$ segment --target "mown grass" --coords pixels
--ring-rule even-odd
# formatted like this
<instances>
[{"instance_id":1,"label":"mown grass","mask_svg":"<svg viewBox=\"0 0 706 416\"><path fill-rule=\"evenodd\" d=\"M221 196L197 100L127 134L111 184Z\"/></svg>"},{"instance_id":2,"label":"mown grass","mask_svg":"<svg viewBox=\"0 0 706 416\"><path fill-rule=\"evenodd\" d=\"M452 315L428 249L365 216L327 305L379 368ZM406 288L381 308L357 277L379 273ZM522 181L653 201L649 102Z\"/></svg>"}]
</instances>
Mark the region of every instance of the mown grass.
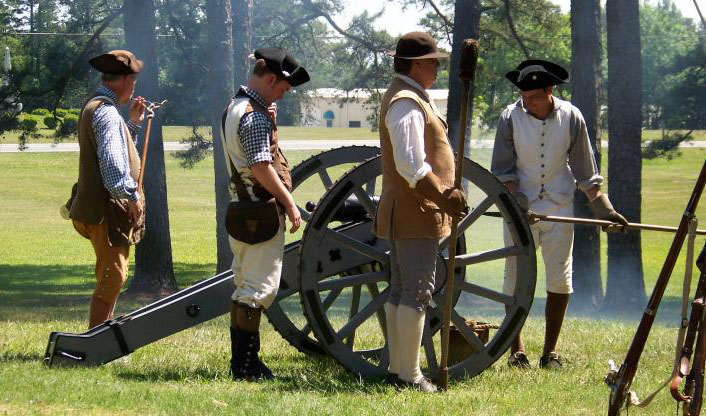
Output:
<instances>
[{"instance_id":1,"label":"mown grass","mask_svg":"<svg viewBox=\"0 0 706 416\"><path fill-rule=\"evenodd\" d=\"M374 140L379 139L379 133L366 128L337 128L280 126L279 131L280 139L285 140ZM163 140L170 142L179 142L192 136L192 127L171 125L163 127ZM53 143L57 141L53 130L45 128L41 122L37 133L39 137L30 139L28 143ZM492 140L495 134L495 129L482 129L474 127L472 133L473 139ZM642 141L657 140L662 138L662 130L643 130ZM19 132L6 132L0 138L0 143L7 144L13 144L18 142ZM690 136L691 141L706 141L706 130L694 130ZM211 140L211 132L209 127L199 127L197 130L198 134L203 135L207 140ZM76 138L71 136L60 139L61 142L75 142ZM602 131L602 140L608 140L608 131ZM687 131L678 131L685 134Z\"/></svg>"},{"instance_id":2,"label":"mown grass","mask_svg":"<svg viewBox=\"0 0 706 416\"><path fill-rule=\"evenodd\" d=\"M3 214L0 242L0 414L124 414L128 415L259 414L394 414L553 415L592 415L605 413L608 391L602 383L609 357L622 361L642 311L618 316L606 311L589 316L572 314L567 320L559 346L566 359L566 370L552 373L536 369L524 373L508 369L502 360L475 379L452 383L449 393L429 396L409 391L398 393L377 380L362 381L348 373L330 358L305 356L288 345L268 324L263 326L263 358L280 377L279 381L261 384L233 383L228 374L229 343L226 317L221 317L138 350L128 358L99 368L83 369L47 369L40 363L50 331L82 332L85 328L88 301L93 285L93 254L89 244L58 216L58 206L65 200L76 175L77 154L0 154L0 210ZM174 157L166 158L171 230L176 277L180 288L211 275L215 267L214 237L213 166L207 159L192 170L181 169ZM683 150L683 156L672 161L645 161L643 183L643 222L673 225L678 222L706 153L705 149ZM633 386L642 394L668 376L673 352L684 256L677 266ZM646 232L642 234L646 286L651 289L673 236ZM535 365L542 346L544 287L540 269L537 297L524 331L530 357ZM665 415L674 411L673 401L663 392L644 414ZM125 297L119 301L117 314L130 312L143 303ZM300 201L317 200L322 190L313 186L301 190ZM293 164L309 156L311 152L287 152ZM489 151L477 151L473 157L487 167ZM490 310L482 317L492 319L497 316ZM704 238L697 239L698 250Z\"/></svg>"}]
</instances>

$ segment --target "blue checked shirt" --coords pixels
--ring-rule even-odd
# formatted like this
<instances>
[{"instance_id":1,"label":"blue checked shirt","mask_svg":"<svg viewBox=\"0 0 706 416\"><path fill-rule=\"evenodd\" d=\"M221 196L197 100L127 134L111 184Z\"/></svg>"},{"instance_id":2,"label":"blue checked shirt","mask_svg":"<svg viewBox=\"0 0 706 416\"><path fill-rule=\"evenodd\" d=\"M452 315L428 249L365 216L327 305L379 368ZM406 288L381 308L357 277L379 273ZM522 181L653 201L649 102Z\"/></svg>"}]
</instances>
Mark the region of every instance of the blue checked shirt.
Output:
<instances>
[{"instance_id":1,"label":"blue checked shirt","mask_svg":"<svg viewBox=\"0 0 706 416\"><path fill-rule=\"evenodd\" d=\"M241 119L238 128L238 136L246 156L248 167L261 162L272 162L273 158L270 152L270 140L274 127L273 121L267 116L259 112L251 112L244 115ZM261 96L251 89L245 86L241 86L236 96L238 98L249 97L263 107L268 108L269 106Z\"/></svg>"},{"instance_id":2,"label":"blue checked shirt","mask_svg":"<svg viewBox=\"0 0 706 416\"><path fill-rule=\"evenodd\" d=\"M136 201L138 197L137 184L130 175L129 157L126 144L125 131L123 126L124 122L117 106L117 95L108 87L102 85L96 89L96 94L110 98L113 103L106 103L98 107L93 115L92 123L97 145L97 155L103 184L112 197ZM131 121L127 121L126 125L135 139L139 127Z\"/></svg>"}]
</instances>

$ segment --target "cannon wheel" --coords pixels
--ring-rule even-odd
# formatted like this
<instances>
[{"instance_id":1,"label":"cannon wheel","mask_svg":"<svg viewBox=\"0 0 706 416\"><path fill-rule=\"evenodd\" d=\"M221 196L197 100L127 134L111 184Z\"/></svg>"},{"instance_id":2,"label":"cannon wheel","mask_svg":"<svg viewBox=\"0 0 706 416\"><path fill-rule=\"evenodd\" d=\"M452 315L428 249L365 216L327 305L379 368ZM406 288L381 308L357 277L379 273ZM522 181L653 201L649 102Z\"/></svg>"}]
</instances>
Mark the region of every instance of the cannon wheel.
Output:
<instances>
[{"instance_id":1,"label":"cannon wheel","mask_svg":"<svg viewBox=\"0 0 706 416\"><path fill-rule=\"evenodd\" d=\"M299 302L295 299L299 294L299 273L296 261L289 263L285 260L278 294L274 302L265 312L268 319L278 333L301 352L309 354L320 354L325 353L317 341L311 334L311 328L307 325L302 326L295 322L301 320L293 320L294 315L302 316ZM330 175L335 175L334 168L349 164L358 164L379 155L379 148L371 146L347 146L326 151L303 161L291 170L293 192L296 201L297 197L296 189L309 179L320 181L325 190L330 189L334 182ZM285 246L285 259L290 258L286 253L290 252L297 253L301 241L295 241ZM299 205L303 221L308 222L312 214Z\"/></svg>"},{"instance_id":2,"label":"cannon wheel","mask_svg":"<svg viewBox=\"0 0 706 416\"><path fill-rule=\"evenodd\" d=\"M334 212L348 196L355 195L372 217L375 209L373 184L380 182L381 163L378 157L360 165L345 175L323 196L306 227L300 248L301 300L306 317L322 347L348 370L364 377L384 375L389 362L385 339L385 316L383 306L389 295L389 256L386 242L373 237L370 222L362 226L337 226L330 221ZM460 222L459 235L471 233L467 249L477 244L474 232L479 224L493 220L500 235L501 246L468 254L460 249L456 256L456 274L454 300L451 322L473 352L449 366L450 377L475 376L490 366L507 350L524 323L533 301L536 276L536 262L534 244L528 223L515 200L492 174L471 160L464 159L464 177L468 182L469 204L474 207ZM433 378L437 377L440 358L439 344L442 313L437 305L443 305L445 293L437 290L428 309L422 345L428 374ZM461 294L496 308L499 327L485 342L466 325L467 307L456 302ZM502 283L502 265L496 266L495 279L489 279L474 270L493 261L503 262L508 256L517 258L519 274L514 292L507 296L497 286ZM502 223L498 217L482 216L494 207L510 231L513 243L506 246L502 241ZM441 254L437 266L437 280L445 287L445 259ZM351 270L351 265L369 265L356 274L340 273ZM441 250L448 249L447 238L441 240Z\"/></svg>"}]
</instances>

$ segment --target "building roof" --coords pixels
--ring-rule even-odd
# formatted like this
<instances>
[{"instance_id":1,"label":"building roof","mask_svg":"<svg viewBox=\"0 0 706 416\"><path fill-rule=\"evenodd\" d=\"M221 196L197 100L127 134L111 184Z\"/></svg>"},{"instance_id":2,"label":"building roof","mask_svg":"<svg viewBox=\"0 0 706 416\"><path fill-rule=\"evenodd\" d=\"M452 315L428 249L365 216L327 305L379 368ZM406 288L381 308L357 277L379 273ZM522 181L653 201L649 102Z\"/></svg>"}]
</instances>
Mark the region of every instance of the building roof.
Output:
<instances>
[{"instance_id":1,"label":"building roof","mask_svg":"<svg viewBox=\"0 0 706 416\"><path fill-rule=\"evenodd\" d=\"M371 96L369 90L359 89L354 89L349 91L333 88L317 88L319 89L311 90L308 92L310 96L321 98L333 98L340 99L344 98L357 99L367 99ZM448 97L448 89L428 89L427 92L433 100L446 100ZM376 91L382 94L387 90L385 89L376 89Z\"/></svg>"}]
</instances>

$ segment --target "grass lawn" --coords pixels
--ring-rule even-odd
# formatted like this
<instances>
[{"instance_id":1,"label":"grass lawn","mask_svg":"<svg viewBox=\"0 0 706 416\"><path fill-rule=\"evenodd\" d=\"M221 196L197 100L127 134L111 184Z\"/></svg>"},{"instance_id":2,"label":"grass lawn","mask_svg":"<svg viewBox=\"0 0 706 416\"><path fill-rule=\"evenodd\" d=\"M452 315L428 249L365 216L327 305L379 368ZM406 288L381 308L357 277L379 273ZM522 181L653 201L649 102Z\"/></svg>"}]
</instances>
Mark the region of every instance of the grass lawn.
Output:
<instances>
[{"instance_id":1,"label":"grass lawn","mask_svg":"<svg viewBox=\"0 0 706 416\"><path fill-rule=\"evenodd\" d=\"M365 128L336 128L280 126L279 131L281 140L375 140L379 138L378 132ZM163 141L178 142L192 136L192 126L163 126ZM53 130L47 129L40 125L38 138L29 140L29 143L53 143L57 140L54 136ZM473 127L472 139L493 140L495 129L482 129ZM643 130L642 141L662 139L662 130ZM7 144L18 143L18 132L6 132L0 139L0 143ZM690 136L693 141L706 141L706 130L696 130ZM198 132L210 140L211 132L209 127L199 127ZM76 137L68 137L61 140L63 142L76 142ZM602 140L608 140L608 131L602 131Z\"/></svg>"},{"instance_id":2,"label":"grass lawn","mask_svg":"<svg viewBox=\"0 0 706 416\"><path fill-rule=\"evenodd\" d=\"M79 369L46 369L41 363L50 331L83 332L86 322L88 301L93 285L93 254L90 246L57 213L76 177L77 153L21 154L0 154L0 211L4 214L0 235L0 414L68 414L183 415L206 414L384 414L418 415L434 413L469 415L604 415L609 391L602 383L609 357L622 362L642 311L618 317L604 312L589 316L573 314L567 319L559 347L566 360L564 372L550 372L537 369L523 372L508 369L503 359L474 379L453 383L448 394L426 395L409 391L399 393L377 381L359 381L330 358L305 356L286 343L268 324L263 325L263 358L280 377L276 382L257 384L231 382L228 373L229 346L227 317L219 318L137 350L130 357L99 368ZM175 273L180 288L212 275L215 268L213 165L208 159L191 170L180 169L178 161L169 155L167 163L171 233ZM642 222L675 225L679 220L706 154L706 149L682 150L682 156L672 161L660 160L644 162ZM683 266L683 255L673 277L632 387L643 395L669 375L676 331ZM646 287L651 290L671 241L671 234L643 232L643 259ZM542 349L544 288L541 266L535 302L524 329L528 352L534 366ZM674 403L664 391L643 414L665 415L674 412ZM142 305L138 300L125 298L118 301L118 316ZM317 200L321 189L303 189L298 201ZM312 154L301 151L286 154L293 165ZM476 151L473 157L487 167L490 151ZM704 200L697 214L706 213ZM702 236L697 239L697 251L703 243ZM602 237L605 260L606 239Z\"/></svg>"}]
</instances>

